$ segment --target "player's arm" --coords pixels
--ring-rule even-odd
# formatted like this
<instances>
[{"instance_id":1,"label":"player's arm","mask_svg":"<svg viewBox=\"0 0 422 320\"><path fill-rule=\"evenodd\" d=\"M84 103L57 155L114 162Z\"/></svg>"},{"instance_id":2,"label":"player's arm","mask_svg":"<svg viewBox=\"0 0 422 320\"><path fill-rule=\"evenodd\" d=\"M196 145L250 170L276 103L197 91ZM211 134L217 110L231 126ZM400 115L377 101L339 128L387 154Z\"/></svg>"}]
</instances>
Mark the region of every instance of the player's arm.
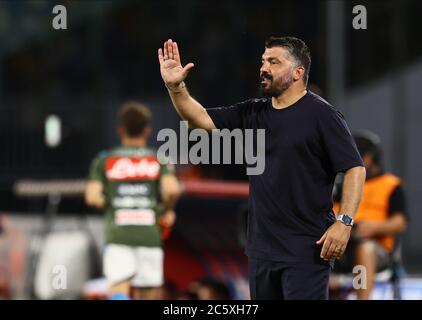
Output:
<instances>
[{"instance_id":1,"label":"player's arm","mask_svg":"<svg viewBox=\"0 0 422 320\"><path fill-rule=\"evenodd\" d=\"M394 236L405 231L407 227L407 222L406 215L402 212L393 212L389 218L384 221L378 222L360 221L357 225L356 236L360 238L365 239L371 238L379 236Z\"/></svg>"},{"instance_id":2,"label":"player's arm","mask_svg":"<svg viewBox=\"0 0 422 320\"><path fill-rule=\"evenodd\" d=\"M366 172L365 167L360 166L349 169L345 172L343 182L342 189L342 193L340 205L339 213L346 213L353 218L357 211L361 198L364 182L365 182Z\"/></svg>"},{"instance_id":3,"label":"player's arm","mask_svg":"<svg viewBox=\"0 0 422 320\"><path fill-rule=\"evenodd\" d=\"M383 224L379 230L380 234L390 235L394 235L405 232L407 228L407 220L406 215L402 212L394 212L391 217L386 220L385 224Z\"/></svg>"},{"instance_id":4,"label":"player's arm","mask_svg":"<svg viewBox=\"0 0 422 320\"><path fill-rule=\"evenodd\" d=\"M173 104L176 110L182 119L188 121L189 127L196 128L202 128L207 130L211 130L216 128L212 120L202 105L193 98L190 95L184 82L190 70L194 65L193 63L189 63L184 67L182 67L177 43L170 39L164 43L163 48L158 49L158 56L160 64L160 69L161 75L166 86Z\"/></svg>"},{"instance_id":5,"label":"player's arm","mask_svg":"<svg viewBox=\"0 0 422 320\"><path fill-rule=\"evenodd\" d=\"M85 190L85 201L88 206L94 207L100 209L104 208L106 204L106 200L103 192L104 190L104 183L105 179L104 174L104 158L99 154L92 162L90 166L89 175L87 183Z\"/></svg>"},{"instance_id":6,"label":"player's arm","mask_svg":"<svg viewBox=\"0 0 422 320\"><path fill-rule=\"evenodd\" d=\"M163 205L163 214L160 220L163 225L167 227L171 227L174 224L176 217L174 209L178 199L179 199L181 192L181 188L177 179L175 175L171 173L169 173L162 176L160 180L160 189L161 197Z\"/></svg>"},{"instance_id":7,"label":"player's arm","mask_svg":"<svg viewBox=\"0 0 422 320\"><path fill-rule=\"evenodd\" d=\"M99 181L93 180L87 182L87 185L85 191L85 201L88 206L94 207L100 209L104 208L105 206L105 198L103 192L103 183Z\"/></svg>"},{"instance_id":8,"label":"player's arm","mask_svg":"<svg viewBox=\"0 0 422 320\"><path fill-rule=\"evenodd\" d=\"M339 213L347 213L348 216L354 217L357 211L360 202L366 175L366 170L362 165L348 169L345 173L342 188L342 194ZM351 227L346 225L339 221L336 221L324 234L317 243L323 245L321 252L321 258L327 260L341 257L345 250L351 233Z\"/></svg>"}]
</instances>

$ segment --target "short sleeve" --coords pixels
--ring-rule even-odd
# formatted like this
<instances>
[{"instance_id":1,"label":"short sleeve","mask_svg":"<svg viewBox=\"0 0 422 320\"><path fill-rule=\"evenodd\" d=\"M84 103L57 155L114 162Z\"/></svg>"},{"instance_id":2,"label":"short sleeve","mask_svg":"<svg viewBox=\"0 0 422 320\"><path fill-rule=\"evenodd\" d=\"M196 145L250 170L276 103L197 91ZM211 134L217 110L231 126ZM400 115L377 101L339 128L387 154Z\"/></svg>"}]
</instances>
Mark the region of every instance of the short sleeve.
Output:
<instances>
[{"instance_id":1,"label":"short sleeve","mask_svg":"<svg viewBox=\"0 0 422 320\"><path fill-rule=\"evenodd\" d=\"M352 135L342 114L333 108L327 107L327 109L322 111L319 117L319 128L323 144L328 156L332 169L334 173L343 172L353 167L364 166L364 164L355 143Z\"/></svg>"},{"instance_id":2,"label":"short sleeve","mask_svg":"<svg viewBox=\"0 0 422 320\"><path fill-rule=\"evenodd\" d=\"M407 216L406 203L405 194L402 186L398 185L391 194L389 204L389 214L390 216L396 213L402 213L406 216Z\"/></svg>"},{"instance_id":3,"label":"short sleeve","mask_svg":"<svg viewBox=\"0 0 422 320\"><path fill-rule=\"evenodd\" d=\"M160 175L162 176L168 174L175 174L175 165L171 163L167 163L169 164L160 164Z\"/></svg>"},{"instance_id":4,"label":"short sleeve","mask_svg":"<svg viewBox=\"0 0 422 320\"><path fill-rule=\"evenodd\" d=\"M245 111L249 104L249 100L244 102L241 102L231 106L226 107L222 107L208 108L206 110L208 114L211 118L214 124L217 129L227 129L231 130L239 128L239 129L243 129L244 117Z\"/></svg>"},{"instance_id":5,"label":"short sleeve","mask_svg":"<svg viewBox=\"0 0 422 320\"><path fill-rule=\"evenodd\" d=\"M89 173L88 180L95 181L99 181L104 183L106 179L105 178L104 158L99 155L91 162Z\"/></svg>"}]
</instances>

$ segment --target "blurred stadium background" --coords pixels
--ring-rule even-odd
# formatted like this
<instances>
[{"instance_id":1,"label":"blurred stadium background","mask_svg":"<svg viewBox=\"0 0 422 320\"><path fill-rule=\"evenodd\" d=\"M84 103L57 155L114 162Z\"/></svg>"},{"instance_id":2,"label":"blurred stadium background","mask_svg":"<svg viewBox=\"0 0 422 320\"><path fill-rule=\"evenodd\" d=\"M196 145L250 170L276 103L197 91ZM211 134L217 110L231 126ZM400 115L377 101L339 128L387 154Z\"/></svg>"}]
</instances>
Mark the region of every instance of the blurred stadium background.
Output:
<instances>
[{"instance_id":1,"label":"blurred stadium background","mask_svg":"<svg viewBox=\"0 0 422 320\"><path fill-rule=\"evenodd\" d=\"M38 298L101 298L103 283L101 279L102 215L85 206L81 192L91 159L101 150L118 144L115 113L123 100L138 99L152 108L154 131L150 144L158 146L154 135L162 127L178 129L179 119L172 107L159 73L156 50L167 38L178 39L185 62L193 61L196 65L188 81L190 91L206 106L227 105L257 95L260 58L266 38L272 35L293 35L304 39L310 46L313 58L310 79L314 88L343 112L352 130L369 129L381 137L387 169L403 178L407 194L410 223L402 242L404 272L402 282L403 298L422 299L422 234L420 230L422 223L422 169L421 164L422 109L419 95L422 81L422 44L420 40L422 5L421 1L269 1L193 1L60 1L67 8L68 30L54 30L51 25L53 8L57 1L0 1L0 253L0 297L7 299ZM201 292L200 298L225 298L243 299L248 297L246 259L243 254L243 227L247 193L246 178L243 167L234 165L177 166L178 174L185 185L185 193L177 207L178 219L175 229L166 243L165 272L167 283L162 297L191 297L192 292ZM69 261L69 290L57 293L45 288L51 279L39 273L43 239L51 233L73 239L75 247ZM57 147L49 147L45 142L46 121L53 114L61 120L61 141ZM352 7L358 4L365 5L368 12L367 30L354 30ZM390 287L379 284L375 293L377 298L392 298ZM88 235L90 246L85 246L81 234Z\"/></svg>"}]
</instances>

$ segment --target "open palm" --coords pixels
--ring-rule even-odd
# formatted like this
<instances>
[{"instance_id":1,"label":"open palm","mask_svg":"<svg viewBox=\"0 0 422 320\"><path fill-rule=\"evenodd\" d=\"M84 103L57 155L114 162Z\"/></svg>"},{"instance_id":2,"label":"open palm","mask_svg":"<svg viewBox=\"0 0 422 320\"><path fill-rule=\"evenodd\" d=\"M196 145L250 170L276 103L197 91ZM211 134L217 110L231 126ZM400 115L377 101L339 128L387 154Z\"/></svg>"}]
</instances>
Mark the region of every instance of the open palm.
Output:
<instances>
[{"instance_id":1,"label":"open palm","mask_svg":"<svg viewBox=\"0 0 422 320\"><path fill-rule=\"evenodd\" d=\"M187 76L191 68L194 66L193 63L188 63L184 68L181 63L180 56L177 44L170 39L164 43L163 48L158 49L158 56L160 64L160 69L161 75L163 79L167 86L172 87L177 87Z\"/></svg>"}]
</instances>

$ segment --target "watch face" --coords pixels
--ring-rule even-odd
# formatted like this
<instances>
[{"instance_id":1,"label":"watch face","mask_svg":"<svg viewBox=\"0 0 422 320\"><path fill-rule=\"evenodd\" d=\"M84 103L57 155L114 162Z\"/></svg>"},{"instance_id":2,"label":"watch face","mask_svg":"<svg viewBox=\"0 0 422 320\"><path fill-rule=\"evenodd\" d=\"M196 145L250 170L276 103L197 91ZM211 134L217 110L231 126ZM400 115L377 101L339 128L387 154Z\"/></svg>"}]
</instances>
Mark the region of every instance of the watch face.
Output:
<instances>
[{"instance_id":1,"label":"watch face","mask_svg":"<svg viewBox=\"0 0 422 320\"><path fill-rule=\"evenodd\" d=\"M348 216L343 216L343 219L342 220L347 224L351 224L352 220L352 218Z\"/></svg>"}]
</instances>

